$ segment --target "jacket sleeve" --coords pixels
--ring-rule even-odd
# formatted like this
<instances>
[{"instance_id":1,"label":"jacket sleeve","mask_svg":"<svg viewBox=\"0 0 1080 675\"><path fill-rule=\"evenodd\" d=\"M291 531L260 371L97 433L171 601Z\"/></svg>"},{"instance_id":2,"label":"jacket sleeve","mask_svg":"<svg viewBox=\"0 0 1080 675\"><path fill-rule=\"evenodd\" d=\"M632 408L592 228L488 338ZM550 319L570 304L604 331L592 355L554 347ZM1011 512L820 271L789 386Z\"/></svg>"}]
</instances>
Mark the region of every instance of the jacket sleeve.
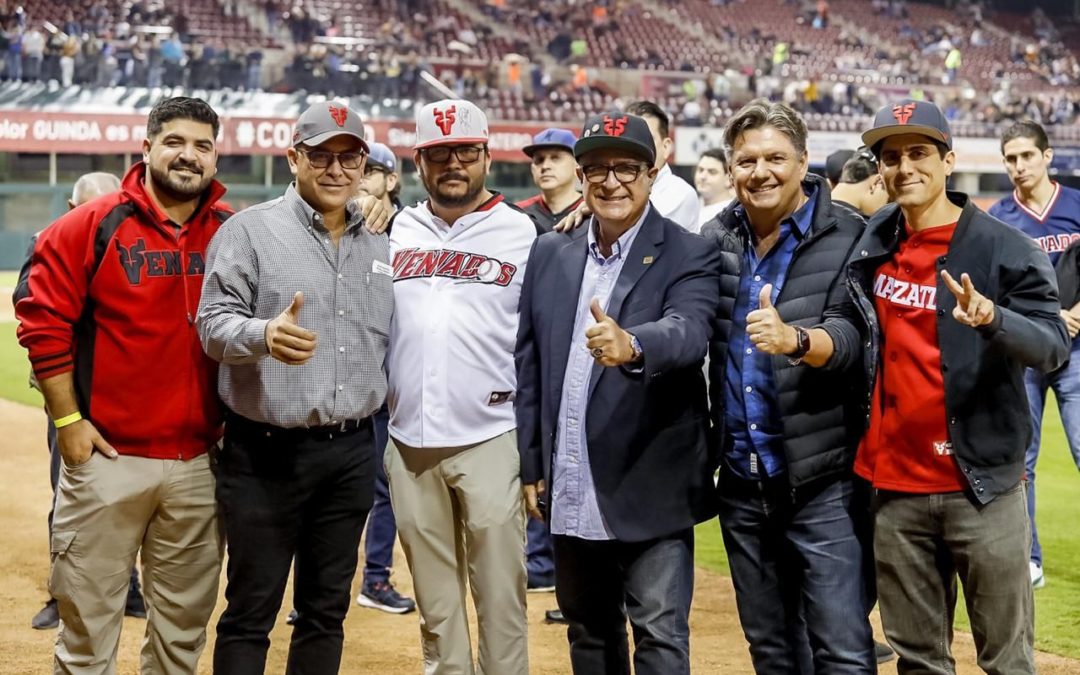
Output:
<instances>
[{"instance_id":1,"label":"jacket sleeve","mask_svg":"<svg viewBox=\"0 0 1080 675\"><path fill-rule=\"evenodd\" d=\"M1056 278L1048 257L1029 240L1024 237L1022 244L1011 241L1005 243L1007 262L1001 266L999 291L995 303L995 317L991 324L979 329L982 335L1025 366L1049 372L1061 366L1068 357L1071 342L1060 314L1061 305L1059 301Z\"/></svg>"},{"instance_id":2,"label":"jacket sleeve","mask_svg":"<svg viewBox=\"0 0 1080 675\"><path fill-rule=\"evenodd\" d=\"M517 425L517 439L520 458L521 481L525 484L534 484L543 477L541 438L541 404L542 388L539 352L533 315L533 305L538 267L540 237L533 242L527 262L519 304L519 321L515 357L517 389L514 405Z\"/></svg>"},{"instance_id":3,"label":"jacket sleeve","mask_svg":"<svg viewBox=\"0 0 1080 675\"><path fill-rule=\"evenodd\" d=\"M19 322L17 333L20 344L27 349L35 377L40 380L68 372L74 369L74 328L86 307L91 279L95 271L94 236L96 229L96 212L88 208L74 210L64 215L38 235L25 269L26 273L16 292L15 314Z\"/></svg>"},{"instance_id":4,"label":"jacket sleeve","mask_svg":"<svg viewBox=\"0 0 1080 675\"><path fill-rule=\"evenodd\" d=\"M196 327L204 350L214 360L228 364L241 364L254 363L268 354L265 331L268 320L253 318L259 273L256 255L246 231L233 219L221 227L212 240L207 253L207 264L196 323Z\"/></svg>"},{"instance_id":5,"label":"jacket sleeve","mask_svg":"<svg viewBox=\"0 0 1080 675\"><path fill-rule=\"evenodd\" d=\"M845 267L840 271L839 276L830 292L822 322L813 327L823 329L833 341L833 353L823 368L827 370L846 370L861 362L864 347L866 328L848 288Z\"/></svg>"},{"instance_id":6,"label":"jacket sleeve","mask_svg":"<svg viewBox=\"0 0 1080 675\"><path fill-rule=\"evenodd\" d=\"M706 354L720 300L720 278L721 252L713 241L694 237L694 246L689 247L663 300L662 317L656 321L623 328L631 331L641 343L646 378L656 377L669 370L692 366L702 360Z\"/></svg>"}]
</instances>

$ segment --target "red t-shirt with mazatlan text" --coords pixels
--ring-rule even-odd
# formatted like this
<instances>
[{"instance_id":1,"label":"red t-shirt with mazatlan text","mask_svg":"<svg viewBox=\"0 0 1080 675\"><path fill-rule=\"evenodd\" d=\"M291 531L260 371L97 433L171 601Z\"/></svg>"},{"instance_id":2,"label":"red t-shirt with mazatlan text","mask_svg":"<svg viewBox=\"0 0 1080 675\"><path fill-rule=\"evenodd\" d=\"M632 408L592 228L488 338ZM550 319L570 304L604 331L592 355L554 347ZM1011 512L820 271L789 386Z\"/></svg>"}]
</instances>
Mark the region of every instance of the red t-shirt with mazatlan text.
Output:
<instances>
[{"instance_id":1,"label":"red t-shirt with mazatlan text","mask_svg":"<svg viewBox=\"0 0 1080 675\"><path fill-rule=\"evenodd\" d=\"M966 484L954 457L946 420L945 396L937 329L937 258L946 255L956 227L954 223L917 232L906 227L906 235L893 257L878 268L874 278L873 294L882 337L881 361L873 393L869 428L857 452L855 472L880 489L911 493L932 493L962 491Z\"/></svg>"}]
</instances>

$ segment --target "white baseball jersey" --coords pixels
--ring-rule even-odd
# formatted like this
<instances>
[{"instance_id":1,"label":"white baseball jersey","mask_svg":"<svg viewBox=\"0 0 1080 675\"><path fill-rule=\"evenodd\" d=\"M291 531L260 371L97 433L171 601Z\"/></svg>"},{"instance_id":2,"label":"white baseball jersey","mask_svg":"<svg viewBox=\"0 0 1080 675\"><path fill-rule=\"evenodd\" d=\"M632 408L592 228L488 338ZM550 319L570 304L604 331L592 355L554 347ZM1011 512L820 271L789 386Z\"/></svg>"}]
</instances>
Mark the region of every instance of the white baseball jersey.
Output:
<instances>
[{"instance_id":1,"label":"white baseball jersey","mask_svg":"<svg viewBox=\"0 0 1080 675\"><path fill-rule=\"evenodd\" d=\"M389 434L410 447L457 447L485 441L516 427L513 404L516 387L514 353L518 323L518 304L528 255L537 232L529 216L508 206L499 194L473 212L461 217L451 226L432 213L426 201L404 209L395 217L390 238L395 306L387 358L388 380Z\"/></svg>"}]
</instances>

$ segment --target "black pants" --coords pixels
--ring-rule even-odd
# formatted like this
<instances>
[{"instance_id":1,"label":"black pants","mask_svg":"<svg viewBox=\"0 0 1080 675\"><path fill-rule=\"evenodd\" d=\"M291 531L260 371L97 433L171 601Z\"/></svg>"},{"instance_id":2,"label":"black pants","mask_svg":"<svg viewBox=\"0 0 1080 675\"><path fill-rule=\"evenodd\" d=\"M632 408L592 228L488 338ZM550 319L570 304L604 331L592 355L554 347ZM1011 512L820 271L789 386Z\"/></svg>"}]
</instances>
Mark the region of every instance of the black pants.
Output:
<instances>
[{"instance_id":1,"label":"black pants","mask_svg":"<svg viewBox=\"0 0 1080 675\"><path fill-rule=\"evenodd\" d=\"M218 460L217 496L226 534L228 554L226 608L217 625L214 670L221 675L263 674L271 631L280 608L289 573L295 555L293 605L299 614L293 628L286 672L293 675L338 673L343 641L343 624L350 602L351 584L357 568L359 542L373 499L375 472L373 439L370 419L349 433L280 429L233 417L227 421L224 446Z\"/></svg>"}]
</instances>

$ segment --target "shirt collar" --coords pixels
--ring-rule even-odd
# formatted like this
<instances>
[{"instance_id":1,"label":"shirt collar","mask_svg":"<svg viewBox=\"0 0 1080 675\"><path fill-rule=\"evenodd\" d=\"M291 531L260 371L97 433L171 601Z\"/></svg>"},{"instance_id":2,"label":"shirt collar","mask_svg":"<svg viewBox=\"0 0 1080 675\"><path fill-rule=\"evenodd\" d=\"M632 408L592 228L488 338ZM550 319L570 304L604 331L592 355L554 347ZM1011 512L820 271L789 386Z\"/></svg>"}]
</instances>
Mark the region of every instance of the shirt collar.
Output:
<instances>
[{"instance_id":1,"label":"shirt collar","mask_svg":"<svg viewBox=\"0 0 1080 675\"><path fill-rule=\"evenodd\" d=\"M594 216L589 223L587 233L588 250L595 261L601 264L622 258L624 253L629 250L642 224L652 208L650 203L648 204L636 223L619 237L613 245L611 256L605 258L601 252L596 235L596 229L600 226Z\"/></svg>"},{"instance_id":2,"label":"shirt collar","mask_svg":"<svg viewBox=\"0 0 1080 675\"><path fill-rule=\"evenodd\" d=\"M295 181L288 186L283 199L300 221L307 227L322 232L326 231L322 214L316 211L301 197L296 189ZM350 201L346 206L346 232L359 225L363 220L362 215L354 202Z\"/></svg>"}]
</instances>

